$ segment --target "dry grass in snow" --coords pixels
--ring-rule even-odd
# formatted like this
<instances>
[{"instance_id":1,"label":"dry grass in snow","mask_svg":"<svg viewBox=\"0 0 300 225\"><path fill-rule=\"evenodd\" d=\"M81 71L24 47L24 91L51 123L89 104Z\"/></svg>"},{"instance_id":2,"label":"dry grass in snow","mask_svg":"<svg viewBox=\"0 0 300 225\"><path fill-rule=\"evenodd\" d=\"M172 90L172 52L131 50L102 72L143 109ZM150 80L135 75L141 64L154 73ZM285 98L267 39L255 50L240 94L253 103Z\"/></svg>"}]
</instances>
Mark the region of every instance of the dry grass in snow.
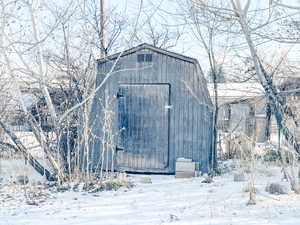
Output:
<instances>
[{"instance_id":1,"label":"dry grass in snow","mask_svg":"<svg viewBox=\"0 0 300 225\"><path fill-rule=\"evenodd\" d=\"M290 191L284 195L272 195L264 191L267 183L279 182L288 187L288 183L281 180L280 168L275 166L268 167L260 165L255 171L255 184L257 205L246 206L249 196L247 188L249 176L246 172L246 181L233 182L233 174L247 169L242 167L221 176L215 177L213 183L202 183L203 177L188 179L176 179L172 176L151 175L152 183L141 183L141 175L133 175L129 178L136 182L136 187L130 189L122 188L116 191L108 191L91 194L83 192L70 191L53 193L48 190L35 190L42 196L36 205L27 204L24 195L24 187L15 185L3 186L0 190L0 225L35 225L39 224L48 225L126 225L157 225L161 224L194 225L206 224L227 225L244 225L248 224L267 225L281 224L286 225L292 224L296 225L300 224L300 196ZM34 188L26 187L29 191Z\"/></svg>"}]
</instances>

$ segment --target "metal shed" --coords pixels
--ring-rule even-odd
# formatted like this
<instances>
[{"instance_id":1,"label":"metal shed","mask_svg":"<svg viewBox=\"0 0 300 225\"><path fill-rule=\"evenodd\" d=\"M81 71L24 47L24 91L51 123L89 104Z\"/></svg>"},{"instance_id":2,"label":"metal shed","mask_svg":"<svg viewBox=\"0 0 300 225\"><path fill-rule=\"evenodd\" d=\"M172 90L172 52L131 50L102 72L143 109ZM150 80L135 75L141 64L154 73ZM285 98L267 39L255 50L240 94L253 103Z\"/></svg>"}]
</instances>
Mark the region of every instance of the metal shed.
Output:
<instances>
[{"instance_id":1,"label":"metal shed","mask_svg":"<svg viewBox=\"0 0 300 225\"><path fill-rule=\"evenodd\" d=\"M191 159L197 164L196 169L207 173L211 167L213 155L212 144L213 109L206 82L199 64L195 59L168 51L146 44L142 44L128 50L97 61L97 71L96 86L99 86L108 73L112 72L111 76L95 96L91 111L91 125L90 146L92 157L91 168L98 169L101 163L109 167L113 165L114 169L135 172L168 173L174 173L176 159L182 157ZM110 136L110 145L106 139ZM102 151L105 147L111 151ZM107 131L107 127L112 131Z\"/></svg>"}]
</instances>

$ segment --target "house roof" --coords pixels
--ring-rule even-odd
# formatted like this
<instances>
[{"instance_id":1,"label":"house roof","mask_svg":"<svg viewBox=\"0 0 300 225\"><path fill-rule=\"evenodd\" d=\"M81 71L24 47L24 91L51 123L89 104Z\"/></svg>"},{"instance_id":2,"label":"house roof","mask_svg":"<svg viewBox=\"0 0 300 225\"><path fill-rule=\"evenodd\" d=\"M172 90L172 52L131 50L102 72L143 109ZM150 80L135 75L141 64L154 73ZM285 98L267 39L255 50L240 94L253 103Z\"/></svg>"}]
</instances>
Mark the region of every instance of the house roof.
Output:
<instances>
[{"instance_id":1,"label":"house roof","mask_svg":"<svg viewBox=\"0 0 300 225\"><path fill-rule=\"evenodd\" d=\"M218 95L219 99L223 102L230 102L238 100L242 100L249 99L255 97L259 97L264 96L264 91L262 85L259 83L249 83L246 82L242 83L218 83ZM214 90L213 83L208 83L208 89L211 97L213 98L214 96Z\"/></svg>"},{"instance_id":2,"label":"house roof","mask_svg":"<svg viewBox=\"0 0 300 225\"><path fill-rule=\"evenodd\" d=\"M221 97L235 98L244 97L254 97L264 95L264 91L262 85L259 83L249 83L246 82L242 83L218 83L218 96ZM211 96L215 96L214 95L213 83L208 83L209 93L210 91Z\"/></svg>"},{"instance_id":3,"label":"house roof","mask_svg":"<svg viewBox=\"0 0 300 225\"><path fill-rule=\"evenodd\" d=\"M156 47L152 45L145 43L144 43L129 49L122 52L116 53L114 54L101 59L98 59L98 63L104 63L110 60L114 60L119 57L120 54L122 54L121 57L129 55L141 50L147 49L155 52L169 56L175 58L188 62L195 64L198 64L198 61L194 58L188 57L181 54L176 53L171 51Z\"/></svg>"}]
</instances>

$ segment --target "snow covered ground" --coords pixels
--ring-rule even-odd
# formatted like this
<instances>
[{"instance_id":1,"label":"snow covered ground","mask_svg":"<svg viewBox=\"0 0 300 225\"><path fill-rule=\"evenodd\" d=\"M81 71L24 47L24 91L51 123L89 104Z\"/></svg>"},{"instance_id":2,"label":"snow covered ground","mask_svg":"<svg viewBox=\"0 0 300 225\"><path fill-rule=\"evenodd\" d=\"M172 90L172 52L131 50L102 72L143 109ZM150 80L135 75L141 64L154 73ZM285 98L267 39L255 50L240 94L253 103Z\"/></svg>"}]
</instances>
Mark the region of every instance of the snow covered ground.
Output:
<instances>
[{"instance_id":1,"label":"snow covered ground","mask_svg":"<svg viewBox=\"0 0 300 225\"><path fill-rule=\"evenodd\" d=\"M286 225L300 225L300 196L290 191L285 195L270 195L264 191L266 184L272 182L282 182L288 186L285 182L281 181L280 169L275 167L266 168L260 166L255 175L255 184L258 189L257 204L252 206L246 206L250 194L242 191L248 181L240 182L233 182L233 172L214 178L214 182L210 184L202 183L203 177L188 179L176 179L172 176L151 175L152 184L140 183L142 175L134 175L129 178L135 180L136 186L131 189L122 188L117 191L109 191L92 194L71 191L55 193L51 193L47 200L36 205L27 205L24 200L24 191L18 186L5 186L0 189L0 225L103 225L162 225L166 224L179 225L200 225L204 224L231 225L244 225L248 224L267 225L281 224Z\"/></svg>"}]
</instances>

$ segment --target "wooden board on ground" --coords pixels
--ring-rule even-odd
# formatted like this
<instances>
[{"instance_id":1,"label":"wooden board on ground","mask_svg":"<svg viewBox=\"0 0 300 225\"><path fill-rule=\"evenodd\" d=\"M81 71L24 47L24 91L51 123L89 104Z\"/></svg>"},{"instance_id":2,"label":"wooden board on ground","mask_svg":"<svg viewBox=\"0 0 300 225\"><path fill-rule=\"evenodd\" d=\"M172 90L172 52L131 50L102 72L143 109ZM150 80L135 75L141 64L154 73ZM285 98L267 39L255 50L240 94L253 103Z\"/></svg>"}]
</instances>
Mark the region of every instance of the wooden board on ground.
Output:
<instances>
[{"instance_id":1,"label":"wooden board on ground","mask_svg":"<svg viewBox=\"0 0 300 225\"><path fill-rule=\"evenodd\" d=\"M195 172L193 171L194 172L190 171L185 171L181 172L179 171L177 172L176 173L175 178L191 178L195 176Z\"/></svg>"}]
</instances>

